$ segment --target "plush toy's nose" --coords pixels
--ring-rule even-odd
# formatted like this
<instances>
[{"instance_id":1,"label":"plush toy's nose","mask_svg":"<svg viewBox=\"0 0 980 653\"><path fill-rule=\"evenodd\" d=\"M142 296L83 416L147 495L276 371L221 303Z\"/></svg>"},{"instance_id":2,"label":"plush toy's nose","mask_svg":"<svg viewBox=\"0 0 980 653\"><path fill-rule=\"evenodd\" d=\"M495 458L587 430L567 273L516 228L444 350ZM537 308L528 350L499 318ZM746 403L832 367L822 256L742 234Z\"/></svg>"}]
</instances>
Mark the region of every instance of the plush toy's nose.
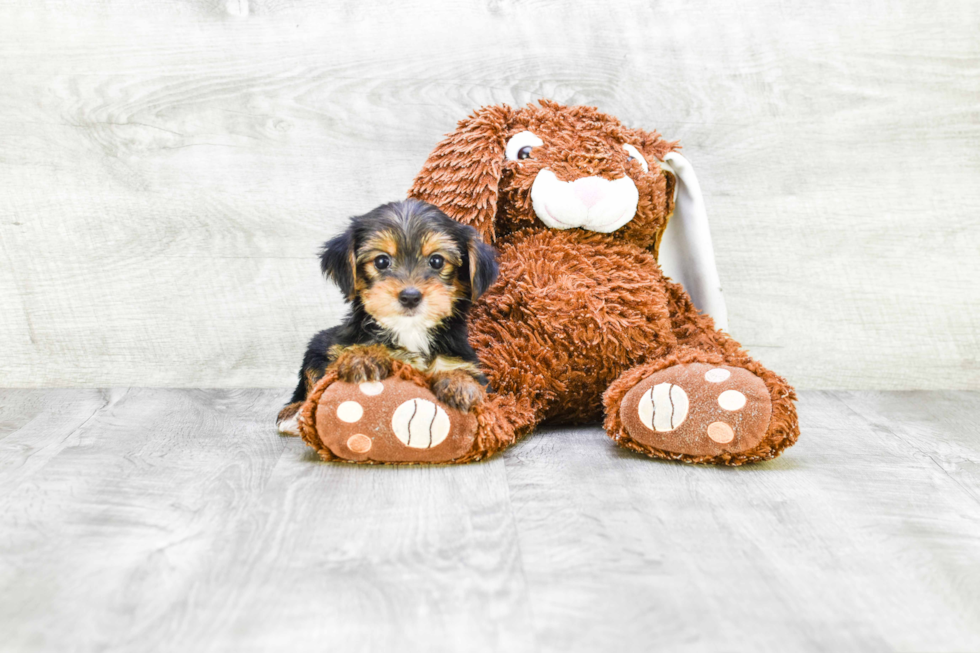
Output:
<instances>
[{"instance_id":1,"label":"plush toy's nose","mask_svg":"<svg viewBox=\"0 0 980 653\"><path fill-rule=\"evenodd\" d=\"M608 181L600 177L591 176L577 179L572 183L572 187L576 195L588 209L599 202L605 195L606 190L608 186Z\"/></svg>"},{"instance_id":2,"label":"plush toy's nose","mask_svg":"<svg viewBox=\"0 0 980 653\"><path fill-rule=\"evenodd\" d=\"M419 305L422 298L422 293L416 288L408 288L401 291L398 296L399 303L406 308L413 308Z\"/></svg>"}]
</instances>

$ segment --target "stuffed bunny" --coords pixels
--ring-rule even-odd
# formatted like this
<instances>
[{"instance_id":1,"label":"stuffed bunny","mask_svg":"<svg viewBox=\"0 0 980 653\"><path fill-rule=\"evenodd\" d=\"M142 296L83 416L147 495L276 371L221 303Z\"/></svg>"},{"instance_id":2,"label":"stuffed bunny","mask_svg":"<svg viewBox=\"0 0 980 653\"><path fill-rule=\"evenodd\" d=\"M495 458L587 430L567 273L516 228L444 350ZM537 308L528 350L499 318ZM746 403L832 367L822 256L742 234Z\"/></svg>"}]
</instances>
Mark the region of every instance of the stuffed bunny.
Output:
<instances>
[{"instance_id":1,"label":"stuffed bunny","mask_svg":"<svg viewBox=\"0 0 980 653\"><path fill-rule=\"evenodd\" d=\"M715 325L726 320L697 183L689 164L658 133L625 127L619 120L593 108L545 102L517 109L506 106L484 107L462 122L432 152L412 186L409 196L434 204L451 217L476 229L499 250L500 279L471 309L470 338L492 388L485 401L465 415L440 404L430 392L423 373L395 360L391 379L370 386L371 395L328 374L314 388L299 414L300 433L324 458L360 462L465 462L486 457L508 446L541 423L581 424L602 421L609 436L619 445L655 458L733 465L770 459L795 442L799 433L793 391L786 381L748 356L738 343ZM341 418L353 402L361 408L354 423ZM660 248L666 272L657 263Z\"/></svg>"}]
</instances>

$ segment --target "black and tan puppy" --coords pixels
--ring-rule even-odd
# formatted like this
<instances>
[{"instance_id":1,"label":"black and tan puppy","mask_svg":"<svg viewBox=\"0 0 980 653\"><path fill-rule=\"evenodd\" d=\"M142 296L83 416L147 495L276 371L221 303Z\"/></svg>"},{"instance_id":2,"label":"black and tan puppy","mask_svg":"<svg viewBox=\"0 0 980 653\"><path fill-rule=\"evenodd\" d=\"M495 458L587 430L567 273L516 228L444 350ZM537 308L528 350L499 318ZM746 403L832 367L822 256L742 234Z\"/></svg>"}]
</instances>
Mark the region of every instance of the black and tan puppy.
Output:
<instances>
[{"instance_id":1,"label":"black and tan puppy","mask_svg":"<svg viewBox=\"0 0 980 653\"><path fill-rule=\"evenodd\" d=\"M416 200L388 203L352 220L347 230L324 245L321 257L321 271L341 288L351 308L341 325L320 332L311 339L299 373L299 383L289 404L278 414L279 431L297 435L296 414L311 389L329 366L335 365L340 379L352 383L383 380L389 374L393 357L407 362L431 375L433 393L445 404L465 411L483 399L486 380L478 368L479 361L468 341L467 316L471 303L494 283L498 272L495 250L483 242L475 229L452 220L433 205Z\"/></svg>"}]
</instances>

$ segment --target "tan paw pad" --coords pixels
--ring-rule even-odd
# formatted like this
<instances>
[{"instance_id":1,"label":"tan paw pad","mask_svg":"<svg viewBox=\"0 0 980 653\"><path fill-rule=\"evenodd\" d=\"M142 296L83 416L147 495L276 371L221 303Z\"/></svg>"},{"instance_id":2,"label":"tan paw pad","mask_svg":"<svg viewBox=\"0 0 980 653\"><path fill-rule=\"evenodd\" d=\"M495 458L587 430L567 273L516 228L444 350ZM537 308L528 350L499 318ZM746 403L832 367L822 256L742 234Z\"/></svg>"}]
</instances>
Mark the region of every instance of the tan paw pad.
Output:
<instances>
[{"instance_id":1,"label":"tan paw pad","mask_svg":"<svg viewBox=\"0 0 980 653\"><path fill-rule=\"evenodd\" d=\"M366 453L372 448L372 442L370 438L363 434L356 434L347 439L347 445L350 450L356 453Z\"/></svg>"},{"instance_id":2,"label":"tan paw pad","mask_svg":"<svg viewBox=\"0 0 980 653\"><path fill-rule=\"evenodd\" d=\"M714 422L708 425L707 430L708 437L717 442L723 444L731 442L734 438L734 432L731 426L724 422Z\"/></svg>"}]
</instances>

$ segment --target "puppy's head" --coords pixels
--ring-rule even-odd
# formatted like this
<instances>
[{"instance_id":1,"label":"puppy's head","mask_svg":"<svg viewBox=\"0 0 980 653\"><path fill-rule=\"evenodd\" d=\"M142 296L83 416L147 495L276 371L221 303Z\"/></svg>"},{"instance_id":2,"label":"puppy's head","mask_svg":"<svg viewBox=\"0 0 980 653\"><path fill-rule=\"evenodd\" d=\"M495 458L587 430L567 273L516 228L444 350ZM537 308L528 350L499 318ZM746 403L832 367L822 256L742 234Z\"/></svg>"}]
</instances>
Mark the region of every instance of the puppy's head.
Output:
<instances>
[{"instance_id":1,"label":"puppy's head","mask_svg":"<svg viewBox=\"0 0 980 653\"><path fill-rule=\"evenodd\" d=\"M382 326L397 333L429 331L454 314L462 314L497 278L497 264L494 250L483 242L474 228L455 222L431 204L415 200L408 200L383 205L362 216L354 217L346 231L325 244L321 256L321 267L324 273L340 287L350 302L357 303Z\"/></svg>"}]
</instances>

